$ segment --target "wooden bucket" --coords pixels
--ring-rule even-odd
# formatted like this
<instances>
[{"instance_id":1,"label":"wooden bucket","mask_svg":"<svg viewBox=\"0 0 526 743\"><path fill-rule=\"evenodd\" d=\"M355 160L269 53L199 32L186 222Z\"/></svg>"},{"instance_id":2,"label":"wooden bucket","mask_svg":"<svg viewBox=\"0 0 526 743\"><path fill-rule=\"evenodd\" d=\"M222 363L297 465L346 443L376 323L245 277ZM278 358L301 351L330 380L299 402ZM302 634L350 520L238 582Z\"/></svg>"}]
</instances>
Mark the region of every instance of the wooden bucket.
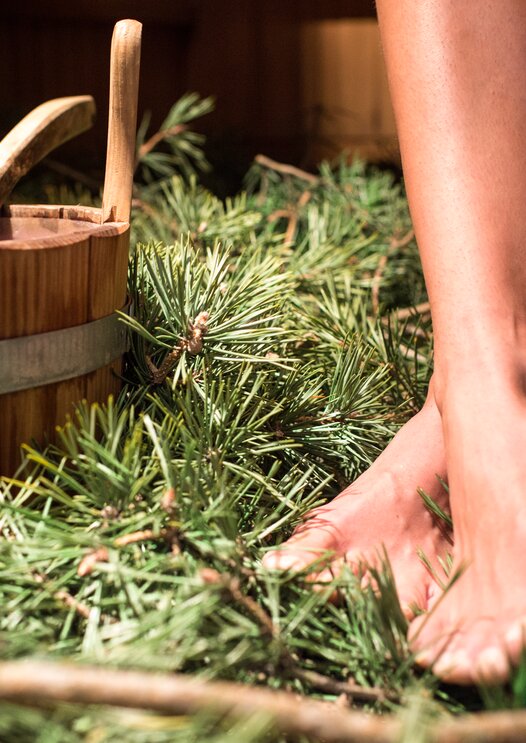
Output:
<instances>
[{"instance_id":1,"label":"wooden bucket","mask_svg":"<svg viewBox=\"0 0 526 743\"><path fill-rule=\"evenodd\" d=\"M112 43L110 83L110 112L106 169L102 208L59 206L4 206L0 221L0 475L12 475L21 462L20 443L34 441L41 445L52 439L57 425L63 424L75 403L85 398L88 402L103 401L119 391L122 356L126 348L125 328L115 311L126 310L126 292L129 246L129 225L134 164L141 25L135 21L121 21L115 27Z\"/></svg>"}]
</instances>

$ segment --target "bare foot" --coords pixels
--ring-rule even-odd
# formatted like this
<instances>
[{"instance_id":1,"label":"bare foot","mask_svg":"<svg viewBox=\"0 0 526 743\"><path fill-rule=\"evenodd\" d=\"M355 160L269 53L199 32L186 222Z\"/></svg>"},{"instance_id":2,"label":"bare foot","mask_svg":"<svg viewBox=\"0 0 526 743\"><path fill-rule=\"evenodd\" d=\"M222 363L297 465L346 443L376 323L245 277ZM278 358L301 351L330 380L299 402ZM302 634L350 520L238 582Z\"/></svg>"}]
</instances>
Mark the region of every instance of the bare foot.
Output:
<instances>
[{"instance_id":1,"label":"bare foot","mask_svg":"<svg viewBox=\"0 0 526 743\"><path fill-rule=\"evenodd\" d=\"M418 556L418 549L422 550L437 573L444 575L436 557L444 557L451 545L442 525L431 515L416 490L421 487L446 510L448 506L446 494L436 475L445 478L445 461L440 414L431 395L423 409L400 430L385 450L368 470L334 500L310 513L305 521L279 550L267 553L263 561L266 568L300 570L317 561L316 580L330 580L344 560L356 572L361 571L363 565L379 565L379 556L385 547L391 564L402 608L410 619L414 614L413 607L427 608L429 600L441 592L436 580ZM328 566L320 567L320 561Z\"/></svg>"},{"instance_id":2,"label":"bare foot","mask_svg":"<svg viewBox=\"0 0 526 743\"><path fill-rule=\"evenodd\" d=\"M440 599L427 616L418 617L410 627L410 641L422 665L431 666L437 675L452 683L499 682L509 677L510 665L516 664L526 643L526 563L523 557L526 534L526 400L494 387L491 394L479 394L474 402L472 390L454 400L446 398L442 410L447 456L448 476L455 537L453 574L459 570L459 577Z\"/></svg>"}]
</instances>

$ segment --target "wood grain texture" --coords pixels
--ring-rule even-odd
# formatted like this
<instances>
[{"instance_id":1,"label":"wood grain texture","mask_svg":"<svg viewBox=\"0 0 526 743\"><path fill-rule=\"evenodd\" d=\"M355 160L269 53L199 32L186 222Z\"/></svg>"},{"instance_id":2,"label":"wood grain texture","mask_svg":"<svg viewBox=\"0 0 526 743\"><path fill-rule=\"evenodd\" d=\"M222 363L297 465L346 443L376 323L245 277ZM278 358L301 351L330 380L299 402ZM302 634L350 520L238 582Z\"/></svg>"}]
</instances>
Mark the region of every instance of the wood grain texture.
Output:
<instances>
[{"instance_id":1,"label":"wood grain texture","mask_svg":"<svg viewBox=\"0 0 526 743\"><path fill-rule=\"evenodd\" d=\"M87 207L79 205L36 205L14 204L15 205L4 206L2 210L2 215L8 217L30 218L39 217L47 219L51 218L77 220L83 223L91 223L99 226L101 222L101 209L94 207Z\"/></svg>"},{"instance_id":2,"label":"wood grain texture","mask_svg":"<svg viewBox=\"0 0 526 743\"><path fill-rule=\"evenodd\" d=\"M110 117L108 137L108 150L103 209L55 205L14 206L4 208L0 217L0 340L33 335L84 324L110 315L125 304L127 279L131 199L135 153L135 138L141 31L141 23L129 20L117 23L113 34L110 79ZM4 427L0 440L0 476L13 474L21 462L20 444L34 440L40 447L53 440L57 425L63 424L77 402L85 398L89 402L105 402L109 394L117 394L120 388L121 359L105 367L73 379L0 396L0 419ZM51 141L48 135L54 131L54 141L79 128L79 121L67 113L74 110L80 118L88 112L87 98L82 96L82 102L65 108L59 116L56 108L51 107L66 129L50 124L49 117L36 113L28 126L21 126L18 137L11 136L10 146L28 154L28 141L40 143L30 157L42 154ZM34 137L34 130L42 126L42 138ZM7 174L15 170L5 157Z\"/></svg>"},{"instance_id":3,"label":"wood grain texture","mask_svg":"<svg viewBox=\"0 0 526 743\"><path fill-rule=\"evenodd\" d=\"M309 145L308 162L317 162L324 158L333 158L344 150L372 159L396 160L398 152L396 130L381 47L378 26L375 20L322 20L303 24L301 28L301 107L304 112L304 129Z\"/></svg>"},{"instance_id":4,"label":"wood grain texture","mask_svg":"<svg viewBox=\"0 0 526 743\"><path fill-rule=\"evenodd\" d=\"M74 412L74 403L85 397L85 381L81 377L37 388L0 396L0 415L4 432L0 441L0 475L13 475L22 460L21 443L33 444L42 447L54 439L56 425L65 422L67 416Z\"/></svg>"},{"instance_id":5,"label":"wood grain texture","mask_svg":"<svg viewBox=\"0 0 526 743\"><path fill-rule=\"evenodd\" d=\"M124 20L116 24L112 40L110 79L110 103L106 167L103 198L102 222L128 222L130 218L135 154L138 89L139 84L140 52L142 25L136 21Z\"/></svg>"},{"instance_id":6,"label":"wood grain texture","mask_svg":"<svg viewBox=\"0 0 526 743\"><path fill-rule=\"evenodd\" d=\"M0 239L0 340L70 327L108 315L125 304L128 259L129 227L128 223L100 224L100 210L58 206L46 207L16 206L4 211L14 216L0 218L0 236L19 233L35 236L24 239ZM62 425L80 400L105 402L109 394L116 395L120 388L121 360L78 378L0 396L0 416L3 432L0 438L0 474L13 474L21 460L20 443L33 441L42 446L53 439L57 425Z\"/></svg>"},{"instance_id":7,"label":"wood grain texture","mask_svg":"<svg viewBox=\"0 0 526 743\"><path fill-rule=\"evenodd\" d=\"M49 153L60 145L91 127L95 116L95 104L92 96L74 96L50 100L35 108L16 125L0 142L0 205L5 201L20 178Z\"/></svg>"},{"instance_id":8,"label":"wood grain texture","mask_svg":"<svg viewBox=\"0 0 526 743\"><path fill-rule=\"evenodd\" d=\"M89 277L87 319L89 321L98 319L125 305L128 267L129 235L129 228L127 224L121 224L116 226L111 225L104 229L99 229L94 232L90 239ZM111 248L107 248L110 240Z\"/></svg>"},{"instance_id":9,"label":"wood grain texture","mask_svg":"<svg viewBox=\"0 0 526 743\"><path fill-rule=\"evenodd\" d=\"M83 239L56 238L55 242L65 244L21 249L2 249L0 243L0 338L4 339L45 332L86 322L86 313L88 286L90 237L86 235ZM35 244L40 239L34 238Z\"/></svg>"}]
</instances>

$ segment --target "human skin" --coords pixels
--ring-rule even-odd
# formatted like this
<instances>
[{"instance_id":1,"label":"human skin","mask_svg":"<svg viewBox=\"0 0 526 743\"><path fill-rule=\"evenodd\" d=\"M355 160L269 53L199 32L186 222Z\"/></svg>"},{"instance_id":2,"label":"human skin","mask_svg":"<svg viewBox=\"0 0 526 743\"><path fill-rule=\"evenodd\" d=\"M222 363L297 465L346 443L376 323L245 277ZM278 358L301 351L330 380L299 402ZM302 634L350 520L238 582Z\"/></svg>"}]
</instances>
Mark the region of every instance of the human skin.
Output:
<instances>
[{"instance_id":1,"label":"human skin","mask_svg":"<svg viewBox=\"0 0 526 743\"><path fill-rule=\"evenodd\" d=\"M377 0L378 13L400 143L407 193L431 304L435 339L435 373L432 394L440 422L454 528L453 575L460 576L445 593L427 588L427 614L413 620L408 637L420 663L450 682L462 683L502 681L509 676L510 666L518 662L526 637L526 563L522 557L526 529L526 229L523 212L526 201L526 169L522 163L526 135L526 2L517 0ZM359 533L373 544L390 542L382 521L375 526L364 512L362 526L336 514L334 506L331 512L340 534ZM411 468L420 455L408 437L400 454ZM341 555L353 552L352 539L345 537L334 542ZM395 573L396 585L402 585L411 569L407 561ZM316 542L318 529L303 530L302 555L307 548L306 533ZM375 497L374 464L370 471L371 509ZM439 447L435 444L429 467L437 469ZM414 528L406 529L406 544L414 546ZM426 474L415 469L407 483ZM279 554L268 562L279 566ZM300 545L294 536L288 546Z\"/></svg>"},{"instance_id":2,"label":"human skin","mask_svg":"<svg viewBox=\"0 0 526 743\"><path fill-rule=\"evenodd\" d=\"M526 200L526 170L522 164L526 129L526 4L521 0L396 0L378 1L379 19L396 117L408 197L431 304L435 343L435 398L441 415L455 540L453 572L461 575L427 617L415 619L409 638L423 665L433 664L434 671L447 680L461 683L502 680L509 675L509 665L518 661L522 647L526 615L526 564L522 556L526 529L526 407L525 366L526 319L526 265L524 207Z\"/></svg>"},{"instance_id":3,"label":"human skin","mask_svg":"<svg viewBox=\"0 0 526 743\"><path fill-rule=\"evenodd\" d=\"M319 583L331 581L344 561L355 573L363 573L365 564L380 567L385 549L388 555L402 609L408 618L412 618L416 609L425 610L434 597L439 595L440 585L434 576L444 576L438 557L445 559L451 548L451 538L439 521L431 515L417 491L421 486L445 511L449 511L446 491L437 475L445 479L445 460L440 417L431 387L425 405L398 433L370 468L331 502L310 512L289 540L277 550L268 552L262 560L268 569L304 570L312 564L310 579ZM418 556L418 549L422 551L433 566L432 572Z\"/></svg>"}]
</instances>

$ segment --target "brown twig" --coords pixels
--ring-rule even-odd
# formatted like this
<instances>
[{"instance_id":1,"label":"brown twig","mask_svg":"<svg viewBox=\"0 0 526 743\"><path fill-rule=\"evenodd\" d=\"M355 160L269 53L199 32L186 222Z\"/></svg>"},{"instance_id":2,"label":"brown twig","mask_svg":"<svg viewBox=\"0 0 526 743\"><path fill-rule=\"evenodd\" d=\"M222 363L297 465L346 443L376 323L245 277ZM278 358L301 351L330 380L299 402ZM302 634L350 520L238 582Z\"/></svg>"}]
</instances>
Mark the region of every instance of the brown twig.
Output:
<instances>
[{"instance_id":1,"label":"brown twig","mask_svg":"<svg viewBox=\"0 0 526 743\"><path fill-rule=\"evenodd\" d=\"M64 603L66 607L74 609L81 617L88 619L92 610L85 604L79 601L65 590L55 592L54 596L59 602Z\"/></svg>"},{"instance_id":2,"label":"brown twig","mask_svg":"<svg viewBox=\"0 0 526 743\"><path fill-rule=\"evenodd\" d=\"M176 535L173 529L161 529L158 533L150 529L145 529L129 533L116 538L113 543L115 547L119 548L146 541L153 541L164 540L173 541ZM107 562L109 558L109 554L106 547L101 547L87 553L81 560L77 569L77 574L81 577L91 574L99 562Z\"/></svg>"},{"instance_id":3,"label":"brown twig","mask_svg":"<svg viewBox=\"0 0 526 743\"><path fill-rule=\"evenodd\" d=\"M404 320L413 316L418 315L430 314L430 303L427 301L417 305L413 307L408 307L402 308L398 310L394 313L398 320Z\"/></svg>"},{"instance_id":4,"label":"brown twig","mask_svg":"<svg viewBox=\"0 0 526 743\"><path fill-rule=\"evenodd\" d=\"M80 616L85 619L89 618L92 610L89 606L81 602L66 590L62 589L54 592L52 588L53 583L46 575L35 571L31 574L35 580L46 588L52 594L55 599L66 606L67 608L72 609ZM99 616L104 621L112 623L117 621L117 619L108 615L102 614Z\"/></svg>"},{"instance_id":5,"label":"brown twig","mask_svg":"<svg viewBox=\"0 0 526 743\"><path fill-rule=\"evenodd\" d=\"M399 721L376 718L361 712L344 711L335 704L301 698L288 692L276 691L228 682L209 682L178 674L165 675L130 671L123 671L61 663L29 661L0 663L0 698L35 703L46 701L100 704L130 708L147 709L165 713L186 715L206 709L241 719L263 714L271 718L278 729L290 735L304 735L322 739L327 743L391 743L398 739L401 728Z\"/></svg>"},{"instance_id":6,"label":"brown twig","mask_svg":"<svg viewBox=\"0 0 526 743\"><path fill-rule=\"evenodd\" d=\"M285 235L284 242L285 246L289 246L293 244L296 233L300 211L309 201L312 195L311 191L306 190L301 195L296 206L292 211L290 216L289 221Z\"/></svg>"},{"instance_id":7,"label":"brown twig","mask_svg":"<svg viewBox=\"0 0 526 743\"><path fill-rule=\"evenodd\" d=\"M186 348L186 339L182 339L165 357L160 367L156 367L150 356L146 355L146 363L150 372L153 384L158 385L163 383L170 372L177 362L179 358Z\"/></svg>"},{"instance_id":8,"label":"brown twig","mask_svg":"<svg viewBox=\"0 0 526 743\"><path fill-rule=\"evenodd\" d=\"M287 247L293 244L298 223L300 209L307 204L311 197L312 193L308 189L302 193L296 205L296 206L285 209L279 209L274 211L267 217L267 221L271 223L280 218L284 218L288 219L288 223L284 238L284 246Z\"/></svg>"},{"instance_id":9,"label":"brown twig","mask_svg":"<svg viewBox=\"0 0 526 743\"><path fill-rule=\"evenodd\" d=\"M179 124L157 132L142 144L138 150L135 164L135 168L140 164L141 159L151 152L159 143L171 137L174 137L187 130L187 126L183 124Z\"/></svg>"},{"instance_id":10,"label":"brown twig","mask_svg":"<svg viewBox=\"0 0 526 743\"><path fill-rule=\"evenodd\" d=\"M164 491L160 501L160 505L163 510L170 514L176 510L177 504L177 498L175 489L173 487L169 487Z\"/></svg>"},{"instance_id":11,"label":"brown twig","mask_svg":"<svg viewBox=\"0 0 526 743\"><path fill-rule=\"evenodd\" d=\"M167 354L159 368L157 368L149 356L146 356L146 362L152 377L152 382L157 385L163 383L171 370L174 367L182 353L186 351L192 355L195 355L201 352L203 347L203 339L208 331L209 312L203 311L197 315L193 322L189 322L189 329L187 337L180 340L178 344Z\"/></svg>"},{"instance_id":12,"label":"brown twig","mask_svg":"<svg viewBox=\"0 0 526 743\"><path fill-rule=\"evenodd\" d=\"M267 221L272 224L272 223L281 218L285 218L290 219L291 213L291 209L277 209L267 216Z\"/></svg>"},{"instance_id":13,"label":"brown twig","mask_svg":"<svg viewBox=\"0 0 526 743\"><path fill-rule=\"evenodd\" d=\"M265 634L274 637L276 628L271 618L257 602L249 596L242 592L240 580L228 573L222 573L212 568L205 568L200 571L201 578L204 582L210 585L220 585L223 589L229 593L233 600L242 605L256 620Z\"/></svg>"},{"instance_id":14,"label":"brown twig","mask_svg":"<svg viewBox=\"0 0 526 743\"><path fill-rule=\"evenodd\" d=\"M311 670L303 669L296 661L286 646L281 646L281 658L290 676L303 680L315 689L337 695L345 694L349 700L359 701L368 703L385 701L400 702L399 696L386 690L376 687L365 687L346 681L335 680ZM243 606L256 620L264 633L274 639L278 636L277 628L271 617L260 604L242 591L239 579L227 573L221 573L209 567L200 572L202 577L207 583L221 584L230 594L233 600Z\"/></svg>"},{"instance_id":15,"label":"brown twig","mask_svg":"<svg viewBox=\"0 0 526 743\"><path fill-rule=\"evenodd\" d=\"M115 539L114 543L116 547L121 547L140 542L162 539L166 536L163 532L157 533L150 529L144 530L129 533Z\"/></svg>"},{"instance_id":16,"label":"brown twig","mask_svg":"<svg viewBox=\"0 0 526 743\"><path fill-rule=\"evenodd\" d=\"M409 322L405 324L403 330L405 335L409 335L423 340L429 340L429 334L421 326L414 322Z\"/></svg>"},{"instance_id":17,"label":"brown twig","mask_svg":"<svg viewBox=\"0 0 526 743\"><path fill-rule=\"evenodd\" d=\"M390 246L393 250L397 250L407 245L414 239L415 235L414 230L411 228L405 235L400 238L393 237L391 240Z\"/></svg>"},{"instance_id":18,"label":"brown twig","mask_svg":"<svg viewBox=\"0 0 526 743\"><path fill-rule=\"evenodd\" d=\"M164 528L157 532L150 529L136 531L121 536L114 540L114 545L117 547L121 547L146 541L156 541L163 540L171 544L171 543L177 539L177 531L173 528Z\"/></svg>"},{"instance_id":19,"label":"brown twig","mask_svg":"<svg viewBox=\"0 0 526 743\"><path fill-rule=\"evenodd\" d=\"M305 669L295 665L294 670L296 677L309 684L312 688L329 694L340 695L344 694L350 702L356 701L364 703L373 703L389 701L396 703L400 703L400 697L396 694L388 691L379 687L365 687L349 681L344 681L331 678L311 670Z\"/></svg>"},{"instance_id":20,"label":"brown twig","mask_svg":"<svg viewBox=\"0 0 526 743\"><path fill-rule=\"evenodd\" d=\"M292 208L287 209L280 209L273 212L267 217L267 221L271 223L280 218L286 218L288 221L287 227L284 238L284 246L289 246L293 244L298 221L298 211Z\"/></svg>"},{"instance_id":21,"label":"brown twig","mask_svg":"<svg viewBox=\"0 0 526 743\"><path fill-rule=\"evenodd\" d=\"M91 574L98 562L107 562L110 556L106 547L101 547L87 553L80 562L77 569L77 574L81 577Z\"/></svg>"},{"instance_id":22,"label":"brown twig","mask_svg":"<svg viewBox=\"0 0 526 743\"><path fill-rule=\"evenodd\" d=\"M405 307L397 310L391 313L397 320L403 322L409 318L421 316L430 314L430 306L429 302L424 302L412 307ZM428 360L416 350L400 340L399 345L408 359L417 359L418 362L425 364ZM403 328L403 333L418 337L424 340L428 340L428 334L415 323L407 323ZM384 327L388 327L390 322L390 317L382 317L381 321Z\"/></svg>"},{"instance_id":23,"label":"brown twig","mask_svg":"<svg viewBox=\"0 0 526 743\"><path fill-rule=\"evenodd\" d=\"M401 340L399 340L398 346L403 352L406 358L410 360L415 360L419 363L425 365L429 363L429 358L419 353Z\"/></svg>"},{"instance_id":24,"label":"brown twig","mask_svg":"<svg viewBox=\"0 0 526 743\"><path fill-rule=\"evenodd\" d=\"M249 596L243 593L239 579L228 576L227 588L235 601L243 606L256 620L263 631L271 637L275 637L277 633L275 624L262 606Z\"/></svg>"},{"instance_id":25,"label":"brown twig","mask_svg":"<svg viewBox=\"0 0 526 743\"><path fill-rule=\"evenodd\" d=\"M80 616L88 620L93 609L78 600L68 592L64 590L59 590L54 595L55 598L69 608L74 610ZM108 615L102 614L100 618L109 623L116 623L118 620L114 617Z\"/></svg>"},{"instance_id":26,"label":"brown twig","mask_svg":"<svg viewBox=\"0 0 526 743\"><path fill-rule=\"evenodd\" d=\"M284 245L289 246L293 244L298 222L298 211L293 211L290 216L287 228L284 239Z\"/></svg>"},{"instance_id":27,"label":"brown twig","mask_svg":"<svg viewBox=\"0 0 526 743\"><path fill-rule=\"evenodd\" d=\"M342 709L336 704L312 700L285 692L253 687L238 683L205 681L179 674L166 675L154 673L115 670L70 664L22 660L0 663L0 698L16 702L36 704L44 701L110 705L120 707L152 710L177 715L187 715L207 709L239 719L245 719L257 714L269 716L280 731L290 735L303 735L329 743L395 743L400 740L403 728L400 721L390 716L380 718L360 712ZM432 723L427 733L428 743L522 743L526 738L526 710L487 712L442 720Z\"/></svg>"},{"instance_id":28,"label":"brown twig","mask_svg":"<svg viewBox=\"0 0 526 743\"><path fill-rule=\"evenodd\" d=\"M280 173L301 179L313 184L318 184L319 178L313 174L296 167L292 165L278 162L264 155L260 154L255 157L255 162L262 166Z\"/></svg>"},{"instance_id":29,"label":"brown twig","mask_svg":"<svg viewBox=\"0 0 526 743\"><path fill-rule=\"evenodd\" d=\"M299 209L307 205L310 200L312 196L312 192L309 190L305 190L301 195L299 199L298 198L297 208Z\"/></svg>"}]
</instances>

